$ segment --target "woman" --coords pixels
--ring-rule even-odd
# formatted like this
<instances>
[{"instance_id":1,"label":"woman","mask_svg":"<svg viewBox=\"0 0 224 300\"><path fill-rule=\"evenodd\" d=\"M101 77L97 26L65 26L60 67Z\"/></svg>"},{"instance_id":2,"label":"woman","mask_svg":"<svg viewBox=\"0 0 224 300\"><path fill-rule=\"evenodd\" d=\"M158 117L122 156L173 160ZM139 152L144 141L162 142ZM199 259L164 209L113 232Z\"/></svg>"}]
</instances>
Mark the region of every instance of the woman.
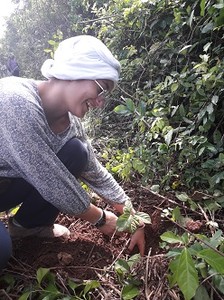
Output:
<instances>
[{"instance_id":1,"label":"woman","mask_svg":"<svg viewBox=\"0 0 224 300\"><path fill-rule=\"evenodd\" d=\"M80 121L90 109L99 108L103 106L107 95L114 89L119 78L120 64L113 56L107 47L99 40L91 36L84 35L70 38L60 43L53 59L45 61L41 69L43 76L48 79L44 81L13 77L4 78L0 80L0 133L1 137L0 148L0 176L4 182L9 179L8 185L0 192L0 211L8 210L20 204L20 207L14 217L9 219L9 233L12 238L20 238L33 235L39 237L69 237L70 231L62 225L54 224L59 212L67 213L88 221L96 226L103 234L110 235L114 233L116 225L117 217L114 213L102 209L92 204L89 196L80 184L80 180L85 183L108 203L112 204L117 211L122 213L125 202L128 198L124 191L96 158ZM137 245L141 254L144 255L144 230L140 227L132 236L129 247L130 251ZM7 231L3 230L0 234L7 242L4 252L9 253L3 256L1 265L6 264L11 252L10 244L11 240L7 238Z\"/></svg>"}]
</instances>

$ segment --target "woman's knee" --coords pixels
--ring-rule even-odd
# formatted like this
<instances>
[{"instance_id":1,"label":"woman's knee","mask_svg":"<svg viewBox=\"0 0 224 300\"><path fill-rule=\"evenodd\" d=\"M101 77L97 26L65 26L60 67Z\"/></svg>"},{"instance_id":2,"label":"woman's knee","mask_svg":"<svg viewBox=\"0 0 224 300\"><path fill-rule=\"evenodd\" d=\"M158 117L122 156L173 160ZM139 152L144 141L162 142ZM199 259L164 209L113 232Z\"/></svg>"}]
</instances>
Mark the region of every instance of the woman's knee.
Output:
<instances>
[{"instance_id":1,"label":"woman's knee","mask_svg":"<svg viewBox=\"0 0 224 300\"><path fill-rule=\"evenodd\" d=\"M9 259L12 254L12 242L9 234L3 223L0 220L0 271L6 266Z\"/></svg>"},{"instance_id":2,"label":"woman's knee","mask_svg":"<svg viewBox=\"0 0 224 300\"><path fill-rule=\"evenodd\" d=\"M82 141L77 138L72 138L66 143L58 153L57 155L59 158L64 164L72 174L78 177L85 168L87 164L88 158L88 154L87 147Z\"/></svg>"}]
</instances>

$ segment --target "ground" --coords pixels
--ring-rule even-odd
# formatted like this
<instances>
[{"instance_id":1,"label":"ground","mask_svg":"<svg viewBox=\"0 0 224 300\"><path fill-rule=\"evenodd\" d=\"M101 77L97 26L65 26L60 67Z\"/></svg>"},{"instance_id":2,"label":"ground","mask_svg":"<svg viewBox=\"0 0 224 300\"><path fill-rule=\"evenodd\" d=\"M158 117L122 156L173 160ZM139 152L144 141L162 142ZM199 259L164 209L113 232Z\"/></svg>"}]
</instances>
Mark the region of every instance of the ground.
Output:
<instances>
[{"instance_id":1,"label":"ground","mask_svg":"<svg viewBox=\"0 0 224 300\"><path fill-rule=\"evenodd\" d=\"M99 232L94 226L73 217L61 214L58 218L59 223L67 226L71 231L71 236L68 240L56 239L44 239L28 238L21 240L17 240L13 242L13 257L11 258L7 267L3 272L3 276L10 273L15 279L13 290L8 287L4 281L0 283L0 300L17 300L24 292L24 288L32 284L36 279L36 272L38 268L49 268L51 272L56 275L58 288L65 293L68 292L65 281L69 278L73 280L78 284L86 280L94 279L101 283L96 293L92 293L91 298L73 298L76 299L101 299L116 300L121 299L121 290L124 285L115 274L114 269L115 262L119 259L126 260L133 254L137 253L136 249L132 253L128 253L127 246L130 237L126 235L119 237L108 238ZM146 243L146 249L144 257L139 260L132 272L132 276L140 282L139 286L140 294L134 299L141 300L161 300L182 299L177 290L169 288L166 275L168 268L168 262L162 250L159 246L160 241L160 235L169 228L170 224L167 220L161 219L161 208L170 206L169 199L164 197L153 194L149 189L130 183L124 187L131 198L136 209L146 212L151 216L152 224L146 225L145 229ZM44 299L33 296L34 297L23 299ZM72 299L59 297L54 299ZM95 200L101 202L100 198Z\"/></svg>"}]
</instances>

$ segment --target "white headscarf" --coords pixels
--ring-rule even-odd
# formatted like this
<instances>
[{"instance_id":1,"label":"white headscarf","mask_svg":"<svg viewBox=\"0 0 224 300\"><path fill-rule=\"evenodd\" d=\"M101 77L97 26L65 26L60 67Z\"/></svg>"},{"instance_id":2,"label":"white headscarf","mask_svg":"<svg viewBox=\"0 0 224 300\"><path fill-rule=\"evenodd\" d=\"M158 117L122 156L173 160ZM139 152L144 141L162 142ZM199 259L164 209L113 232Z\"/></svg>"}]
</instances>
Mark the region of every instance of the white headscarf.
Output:
<instances>
[{"instance_id":1,"label":"white headscarf","mask_svg":"<svg viewBox=\"0 0 224 300\"><path fill-rule=\"evenodd\" d=\"M114 57L108 48L98 39L92 36L86 35L81 35L76 37L68 38L60 43L54 55L54 59L47 59L43 64L41 68L42 75L47 78L55 78L63 80L74 80L85 79L89 80L106 79L113 81L115 85L119 79L120 69L120 63Z\"/></svg>"}]
</instances>

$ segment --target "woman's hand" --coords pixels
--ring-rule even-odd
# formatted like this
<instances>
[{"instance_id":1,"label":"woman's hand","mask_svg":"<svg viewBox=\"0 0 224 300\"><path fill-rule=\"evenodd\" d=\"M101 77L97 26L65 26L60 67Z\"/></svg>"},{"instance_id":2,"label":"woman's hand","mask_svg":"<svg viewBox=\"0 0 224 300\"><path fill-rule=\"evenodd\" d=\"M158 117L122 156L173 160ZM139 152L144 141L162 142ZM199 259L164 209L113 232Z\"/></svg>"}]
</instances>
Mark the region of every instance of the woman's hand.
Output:
<instances>
[{"instance_id":1,"label":"woman's hand","mask_svg":"<svg viewBox=\"0 0 224 300\"><path fill-rule=\"evenodd\" d=\"M110 211L104 210L106 217L106 221L105 225L102 226L98 228L103 234L110 236L112 236L116 230L116 223L118 218L114 213Z\"/></svg>"},{"instance_id":2,"label":"woman's hand","mask_svg":"<svg viewBox=\"0 0 224 300\"><path fill-rule=\"evenodd\" d=\"M138 248L141 256L143 256L145 251L145 240L144 227L136 230L136 232L132 234L129 246L128 245L128 250L131 252L134 248L136 245ZM106 220L106 224L99 228L99 229L102 233L107 235L110 236L114 234L116 230L116 223L118 218L114 213L105 210ZM116 232L117 235L121 235L123 233L122 232Z\"/></svg>"},{"instance_id":3,"label":"woman's hand","mask_svg":"<svg viewBox=\"0 0 224 300\"><path fill-rule=\"evenodd\" d=\"M111 236L115 233L118 235L120 235L123 233L121 232L116 231L116 226L118 217L112 212L110 211L104 210L106 218L106 223L102 226L98 228L102 233L106 235ZM141 255L143 256L144 255L145 247L145 243L144 228L140 228L136 230L136 232L132 234L130 242L128 249L131 251L133 250L135 246L137 246ZM96 223L99 219L101 214L102 214L102 209L92 204L90 204L90 206L85 212L78 216L76 217L79 217L84 220L86 220L92 223L92 224ZM122 214L123 210L124 205L116 205L116 209ZM133 212L134 214L134 209Z\"/></svg>"},{"instance_id":4,"label":"woman's hand","mask_svg":"<svg viewBox=\"0 0 224 300\"><path fill-rule=\"evenodd\" d=\"M141 256L144 256L145 250L145 240L144 227L138 229L132 234L130 243L128 248L130 252L134 249L135 246L137 246L139 250Z\"/></svg>"},{"instance_id":5,"label":"woman's hand","mask_svg":"<svg viewBox=\"0 0 224 300\"><path fill-rule=\"evenodd\" d=\"M133 251L134 247L137 246L139 250L141 256L143 256L145 251L145 237L144 230L144 224L141 224L143 227L142 227L138 229L132 234L130 243L128 248L130 252ZM123 213L124 205L125 204L115 204L114 206L116 210L122 214ZM134 208L133 207L132 211L133 215L136 212Z\"/></svg>"}]
</instances>

